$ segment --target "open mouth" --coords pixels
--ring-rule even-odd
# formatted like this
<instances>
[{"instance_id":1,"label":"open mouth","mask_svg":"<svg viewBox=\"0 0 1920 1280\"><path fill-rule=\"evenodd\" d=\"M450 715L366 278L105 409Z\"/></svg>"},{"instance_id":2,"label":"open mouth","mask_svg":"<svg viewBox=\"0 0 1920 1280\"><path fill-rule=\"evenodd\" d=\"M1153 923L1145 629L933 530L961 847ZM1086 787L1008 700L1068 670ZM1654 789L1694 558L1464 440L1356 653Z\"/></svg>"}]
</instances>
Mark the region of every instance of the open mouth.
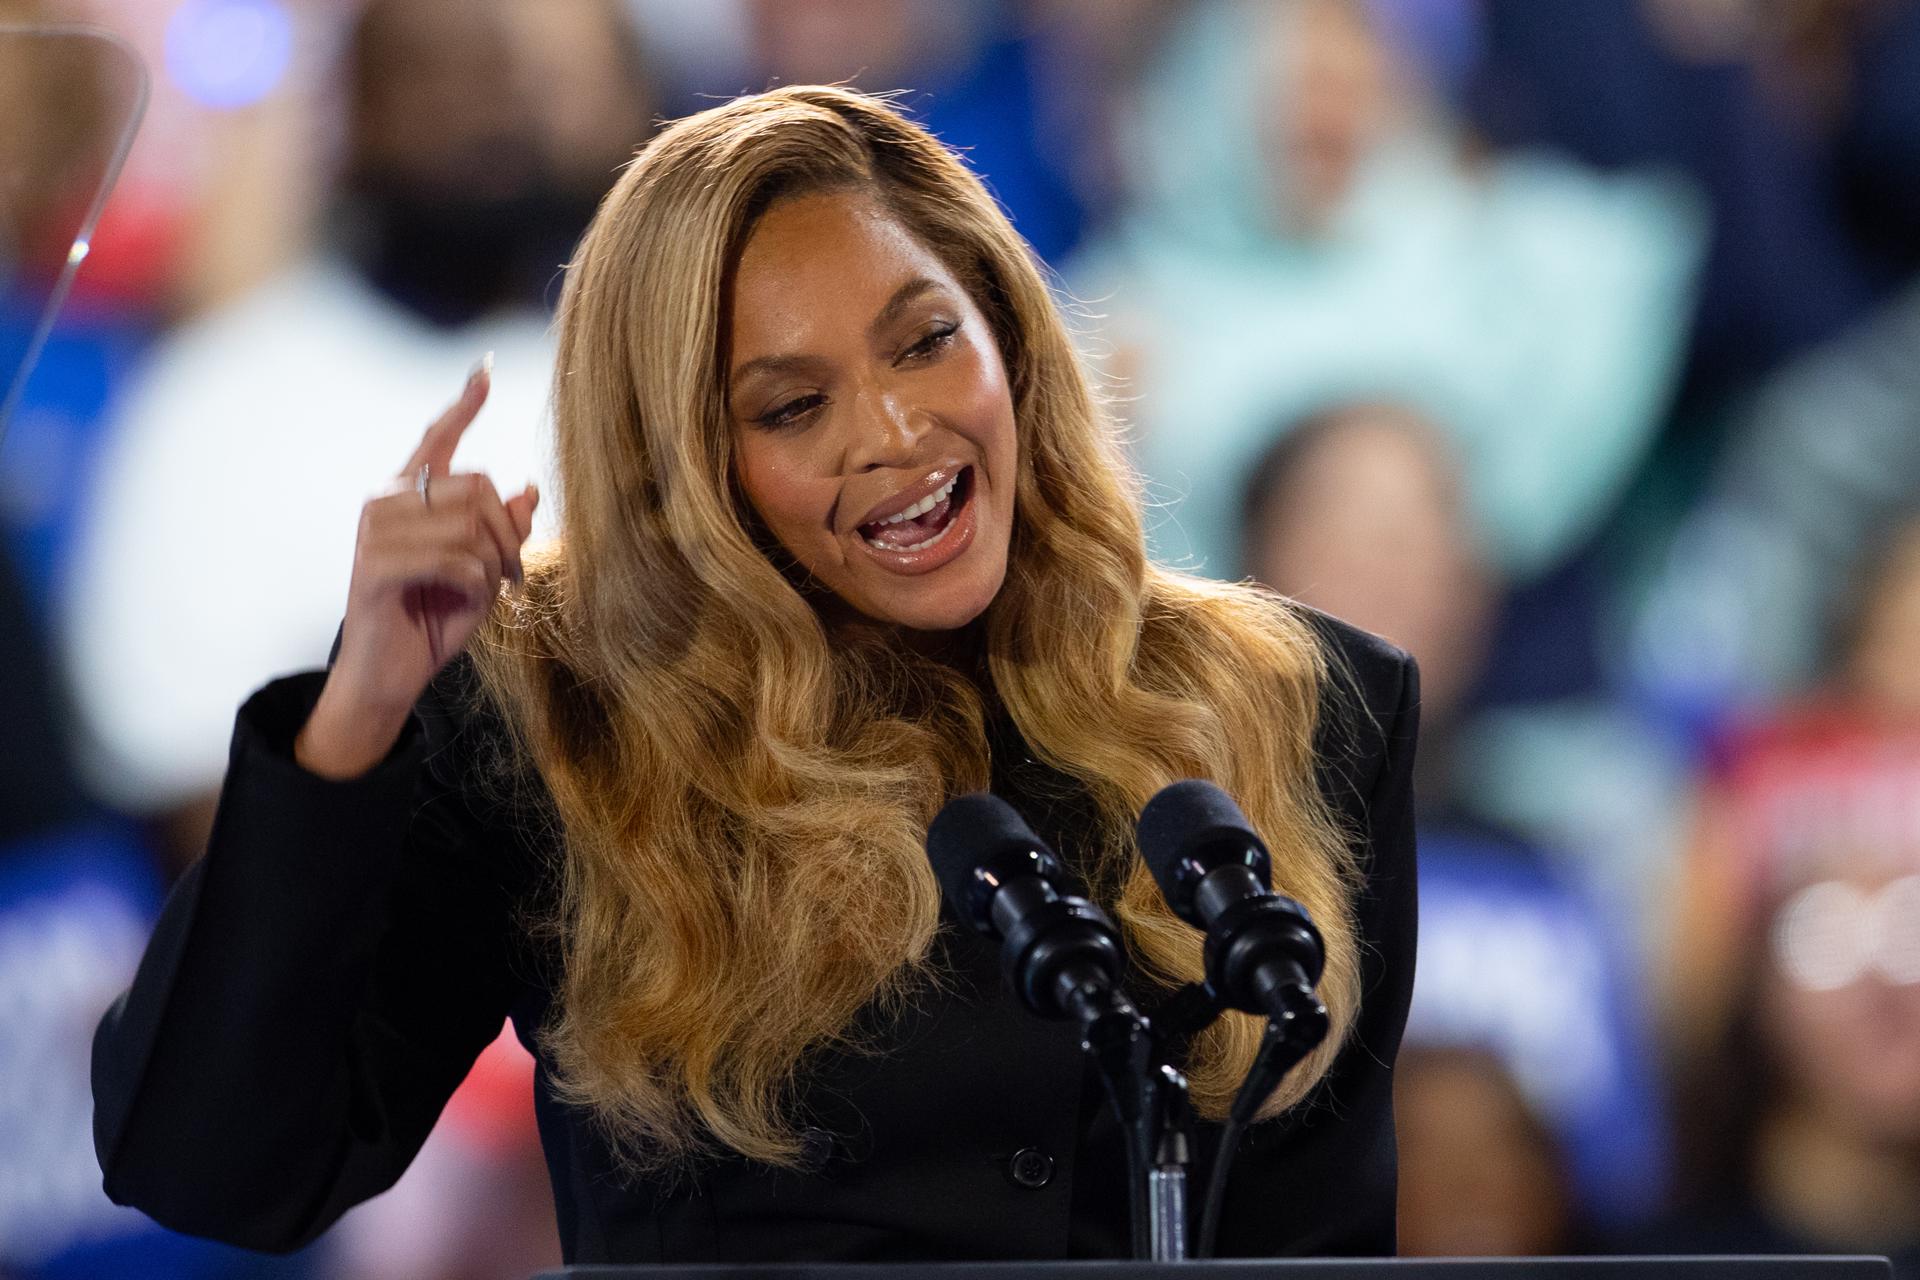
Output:
<instances>
[{"instance_id":1,"label":"open mouth","mask_svg":"<svg viewBox=\"0 0 1920 1280\"><path fill-rule=\"evenodd\" d=\"M973 485L973 468L969 466L962 469L948 485L888 519L860 526L857 533L876 551L893 553L916 553L930 550L945 539L971 496Z\"/></svg>"}]
</instances>

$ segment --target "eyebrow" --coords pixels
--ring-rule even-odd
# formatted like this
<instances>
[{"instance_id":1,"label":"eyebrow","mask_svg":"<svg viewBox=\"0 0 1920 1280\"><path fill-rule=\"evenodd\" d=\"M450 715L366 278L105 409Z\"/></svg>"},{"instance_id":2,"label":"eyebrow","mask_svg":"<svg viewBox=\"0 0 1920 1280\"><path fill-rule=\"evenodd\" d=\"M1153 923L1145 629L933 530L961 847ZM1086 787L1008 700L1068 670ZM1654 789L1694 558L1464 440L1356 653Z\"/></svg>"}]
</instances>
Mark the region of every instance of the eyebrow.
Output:
<instances>
[{"instance_id":1,"label":"eyebrow","mask_svg":"<svg viewBox=\"0 0 1920 1280\"><path fill-rule=\"evenodd\" d=\"M876 335L899 317L902 312L923 294L938 287L937 282L927 277L916 277L905 282L879 311L869 326L869 335Z\"/></svg>"},{"instance_id":2,"label":"eyebrow","mask_svg":"<svg viewBox=\"0 0 1920 1280\"><path fill-rule=\"evenodd\" d=\"M870 335L876 335L897 319L901 313L926 292L940 287L939 282L927 277L915 277L903 283L876 314L867 329ZM818 357L802 355L767 355L745 362L736 369L729 380L732 387L736 388L751 376L764 372L781 373L804 372L817 368L821 362Z\"/></svg>"}]
</instances>

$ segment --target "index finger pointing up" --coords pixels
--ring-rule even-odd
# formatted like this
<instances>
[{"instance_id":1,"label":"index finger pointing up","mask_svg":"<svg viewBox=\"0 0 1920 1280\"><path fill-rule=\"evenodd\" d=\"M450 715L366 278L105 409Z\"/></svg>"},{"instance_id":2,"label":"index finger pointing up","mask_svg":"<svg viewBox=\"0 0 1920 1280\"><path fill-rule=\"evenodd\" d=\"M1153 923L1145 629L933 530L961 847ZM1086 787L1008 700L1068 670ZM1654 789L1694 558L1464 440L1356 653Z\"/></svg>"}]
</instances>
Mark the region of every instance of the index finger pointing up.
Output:
<instances>
[{"instance_id":1,"label":"index finger pointing up","mask_svg":"<svg viewBox=\"0 0 1920 1280\"><path fill-rule=\"evenodd\" d=\"M436 475L450 474L453 455L462 436L486 400L489 391L493 356L489 350L471 373L459 397L427 430L400 473L404 477L411 477L423 466L429 466Z\"/></svg>"}]
</instances>

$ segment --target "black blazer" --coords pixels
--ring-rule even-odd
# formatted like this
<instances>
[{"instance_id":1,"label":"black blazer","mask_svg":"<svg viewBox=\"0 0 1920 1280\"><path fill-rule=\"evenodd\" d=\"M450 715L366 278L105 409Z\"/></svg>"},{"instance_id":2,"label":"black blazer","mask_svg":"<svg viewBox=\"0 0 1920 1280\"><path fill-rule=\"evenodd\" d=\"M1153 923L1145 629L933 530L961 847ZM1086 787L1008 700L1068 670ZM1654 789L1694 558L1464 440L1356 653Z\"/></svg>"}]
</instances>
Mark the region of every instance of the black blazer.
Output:
<instances>
[{"instance_id":1,"label":"black blazer","mask_svg":"<svg viewBox=\"0 0 1920 1280\"><path fill-rule=\"evenodd\" d=\"M401 1175L475 1057L510 1015L527 1048L552 1002L554 961L529 941L519 913L551 884L547 849L468 773L497 733L461 710L464 661L437 678L391 756L363 779L333 784L297 767L290 748L325 679L319 671L273 681L241 708L210 848L172 890L132 986L105 1014L94 1041L95 1140L108 1195L172 1228L262 1250L295 1249ZM1003 989L990 945L953 927L941 939L957 980L888 1027L888 1051L872 1057L823 1055L808 1065L801 1094L811 1169L801 1173L719 1158L672 1185L620 1185L591 1126L553 1098L544 1062L536 1077L536 1106L567 1262L1126 1257L1129 1242L1121 1140L1067 1025L1033 1019ZM1416 671L1405 654L1362 632L1314 615L1346 676L1327 692L1320 736L1319 783L1351 830L1366 878L1359 904L1365 997L1356 1033L1317 1092L1285 1117L1255 1127L1236 1159L1219 1241L1222 1255L1387 1254L1395 1250L1391 1074L1412 987L1416 911L1410 778L1417 710ZM1009 724L996 727L995 784L1069 860L1080 830L1078 790L1030 759ZM1218 1129L1204 1125L1197 1169L1206 1169Z\"/></svg>"}]
</instances>

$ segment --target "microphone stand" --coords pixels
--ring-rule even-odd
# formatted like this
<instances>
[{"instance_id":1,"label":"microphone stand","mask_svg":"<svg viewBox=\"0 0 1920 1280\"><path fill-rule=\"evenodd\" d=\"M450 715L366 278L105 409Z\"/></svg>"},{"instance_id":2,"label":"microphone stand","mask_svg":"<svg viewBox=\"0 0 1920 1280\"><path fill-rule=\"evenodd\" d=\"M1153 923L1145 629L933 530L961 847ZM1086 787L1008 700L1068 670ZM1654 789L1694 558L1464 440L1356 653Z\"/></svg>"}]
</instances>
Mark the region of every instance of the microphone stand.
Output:
<instances>
[{"instance_id":1,"label":"microphone stand","mask_svg":"<svg viewBox=\"0 0 1920 1280\"><path fill-rule=\"evenodd\" d=\"M1057 1007L1082 1025L1081 1046L1094 1062L1126 1139L1132 1249L1136 1260L1176 1261L1213 1256L1229 1167L1239 1141L1261 1105L1291 1069L1320 1043L1329 1027L1325 1007L1308 987L1282 987L1284 1012L1269 1021L1260 1050L1230 1109L1207 1183L1195 1248L1189 1232L1189 1168L1194 1150L1196 1121L1185 1076L1172 1064L1186 1040L1218 1018L1224 1007L1209 984L1188 983L1160 1006L1150 1022L1097 966L1072 959L1050 974Z\"/></svg>"},{"instance_id":2,"label":"microphone stand","mask_svg":"<svg viewBox=\"0 0 1920 1280\"><path fill-rule=\"evenodd\" d=\"M1228 1174L1239 1140L1264 1102L1287 1074L1322 1041L1329 1027L1325 1007L1311 989L1284 988L1284 1012L1270 1019L1255 1059L1230 1108L1206 1185L1196 1241L1189 1238L1189 1168L1195 1149L1195 1118L1185 1077L1172 1063L1191 1036L1215 1021L1225 1008L1208 984L1191 982L1178 990L1147 1019L1116 991L1089 992L1083 1002L1063 1001L1083 1021L1083 1048L1093 1055L1126 1135L1134 1256L1162 1262L1213 1257Z\"/></svg>"},{"instance_id":3,"label":"microphone stand","mask_svg":"<svg viewBox=\"0 0 1920 1280\"><path fill-rule=\"evenodd\" d=\"M1151 1255L1153 1261L1185 1261L1189 1256L1188 1229L1188 1166L1194 1146L1194 1116L1184 1075L1168 1063L1161 1063L1151 1075L1151 1123L1142 1134L1153 1143L1153 1162L1149 1170L1147 1192Z\"/></svg>"},{"instance_id":4,"label":"microphone stand","mask_svg":"<svg viewBox=\"0 0 1920 1280\"><path fill-rule=\"evenodd\" d=\"M1325 1007L1308 985L1285 984L1273 989L1278 1012L1271 1017L1259 1052L1230 1109L1211 1171L1197 1234L1198 1251L1190 1250L1188 1169L1195 1149L1196 1119L1185 1078L1173 1061L1192 1035L1214 1021L1225 1008L1214 980L1220 959L1209 951L1209 982L1186 984L1159 1006L1153 1023L1117 988L1112 971L1094 958L1101 950L1079 951L1086 940L1073 932L1057 931L1026 947L1048 915L1085 918L1081 909L1063 902L1053 912L1009 923L1002 946L1016 989L1037 988L1041 1008L1052 1008L1081 1024L1081 1047L1093 1060L1125 1137L1132 1249L1135 1259L1170 1262L1213 1255L1229 1166L1238 1143L1259 1108L1287 1073L1323 1039L1329 1026Z\"/></svg>"},{"instance_id":5,"label":"microphone stand","mask_svg":"<svg viewBox=\"0 0 1920 1280\"><path fill-rule=\"evenodd\" d=\"M1189 1168L1195 1146L1195 1118L1185 1077L1172 1063L1180 1042L1218 1015L1219 1007L1198 983L1181 989L1162 1009L1163 1024L1157 1027L1117 990L1092 983L1075 983L1060 1002L1082 1025L1082 1047L1094 1061L1126 1140L1133 1252L1137 1260L1180 1261L1190 1258Z\"/></svg>"},{"instance_id":6,"label":"microphone stand","mask_svg":"<svg viewBox=\"0 0 1920 1280\"><path fill-rule=\"evenodd\" d=\"M1188 1098L1186 1078L1168 1062L1171 1047L1124 995L1112 987L1093 982L1073 982L1060 1002L1082 1025L1082 1048L1092 1058L1126 1138L1132 1248L1137 1260L1184 1261L1188 1255L1187 1169L1194 1146L1194 1115Z\"/></svg>"}]
</instances>

